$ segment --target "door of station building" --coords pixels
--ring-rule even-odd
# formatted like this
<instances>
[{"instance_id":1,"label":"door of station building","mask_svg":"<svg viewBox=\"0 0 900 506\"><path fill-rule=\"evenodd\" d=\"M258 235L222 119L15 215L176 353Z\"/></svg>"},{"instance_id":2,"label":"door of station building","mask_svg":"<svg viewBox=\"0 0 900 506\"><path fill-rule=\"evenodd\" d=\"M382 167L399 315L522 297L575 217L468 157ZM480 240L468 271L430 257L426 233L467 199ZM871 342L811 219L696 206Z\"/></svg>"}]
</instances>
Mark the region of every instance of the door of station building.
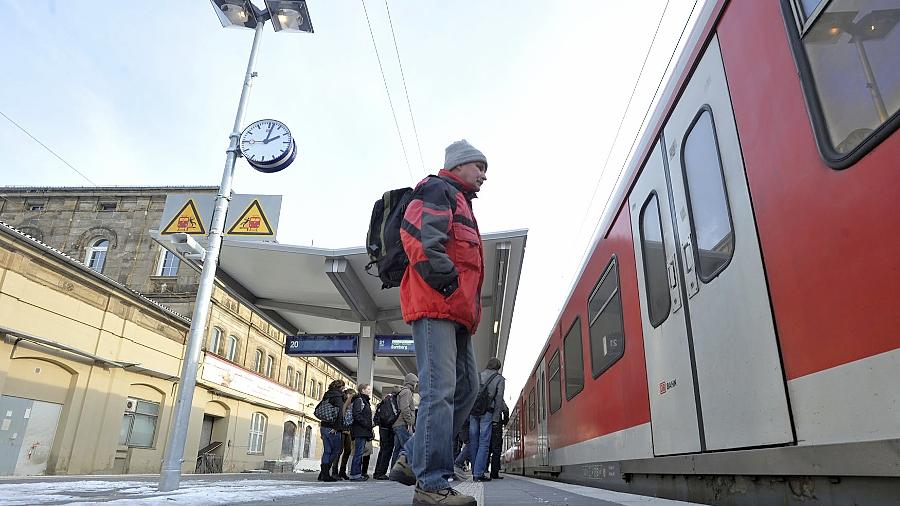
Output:
<instances>
[{"instance_id":1,"label":"door of station building","mask_svg":"<svg viewBox=\"0 0 900 506\"><path fill-rule=\"evenodd\" d=\"M50 452L55 435L62 406L58 404L18 397L3 395L0 399L0 475L30 476L44 474L48 463Z\"/></svg>"},{"instance_id":2,"label":"door of station building","mask_svg":"<svg viewBox=\"0 0 900 506\"><path fill-rule=\"evenodd\" d=\"M629 198L641 301L655 455L664 455L788 443L793 439L777 342L747 182L719 46L714 37L666 124Z\"/></svg>"}]
</instances>

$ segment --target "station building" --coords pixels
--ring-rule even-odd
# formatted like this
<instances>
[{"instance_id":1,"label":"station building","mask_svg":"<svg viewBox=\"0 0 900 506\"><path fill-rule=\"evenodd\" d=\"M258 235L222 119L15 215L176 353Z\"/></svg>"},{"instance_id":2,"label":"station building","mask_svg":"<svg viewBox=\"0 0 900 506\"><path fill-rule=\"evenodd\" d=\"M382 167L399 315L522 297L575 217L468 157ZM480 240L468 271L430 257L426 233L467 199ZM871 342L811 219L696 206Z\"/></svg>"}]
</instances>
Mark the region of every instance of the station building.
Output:
<instances>
[{"instance_id":1,"label":"station building","mask_svg":"<svg viewBox=\"0 0 900 506\"><path fill-rule=\"evenodd\" d=\"M0 187L0 220L10 225L0 226L0 350L0 411L0 430L14 436L11 451L0 457L0 475L158 473L170 422L186 335L200 276L148 237L147 232L158 223L168 192L216 192L216 187L166 188L46 188ZM312 468L322 452L313 408L331 381L339 378L354 386L350 373L323 359L287 356L283 353L285 336L276 318L239 301L218 285L214 292L186 450L184 472L236 472L252 469Z\"/></svg>"}]
</instances>

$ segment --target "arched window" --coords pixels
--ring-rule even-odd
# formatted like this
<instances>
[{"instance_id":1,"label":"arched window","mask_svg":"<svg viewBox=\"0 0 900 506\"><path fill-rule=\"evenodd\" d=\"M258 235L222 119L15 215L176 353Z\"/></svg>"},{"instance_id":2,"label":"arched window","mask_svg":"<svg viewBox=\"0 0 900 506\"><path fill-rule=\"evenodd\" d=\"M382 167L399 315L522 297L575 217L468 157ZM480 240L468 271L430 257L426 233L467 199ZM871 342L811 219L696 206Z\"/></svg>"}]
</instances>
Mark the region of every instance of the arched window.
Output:
<instances>
[{"instance_id":1,"label":"arched window","mask_svg":"<svg viewBox=\"0 0 900 506\"><path fill-rule=\"evenodd\" d=\"M310 458L310 454L312 441L312 427L308 425L305 430L304 436L303 451L303 458Z\"/></svg>"},{"instance_id":2,"label":"arched window","mask_svg":"<svg viewBox=\"0 0 900 506\"><path fill-rule=\"evenodd\" d=\"M281 451L281 456L292 456L294 451L294 444L296 436L296 424L291 421L285 421L283 428L283 437Z\"/></svg>"},{"instance_id":3,"label":"arched window","mask_svg":"<svg viewBox=\"0 0 900 506\"><path fill-rule=\"evenodd\" d=\"M289 366L288 366L286 370L286 384L287 384L289 388L294 388L294 374L293 367Z\"/></svg>"},{"instance_id":4,"label":"arched window","mask_svg":"<svg viewBox=\"0 0 900 506\"><path fill-rule=\"evenodd\" d=\"M109 241L104 239L99 239L93 243L93 245L88 249L85 262L92 270L102 273L104 267L108 249L109 247Z\"/></svg>"},{"instance_id":5,"label":"arched window","mask_svg":"<svg viewBox=\"0 0 900 506\"><path fill-rule=\"evenodd\" d=\"M262 350L257 349L255 355L254 371L257 373L262 373L263 359L264 354L263 354Z\"/></svg>"},{"instance_id":6,"label":"arched window","mask_svg":"<svg viewBox=\"0 0 900 506\"><path fill-rule=\"evenodd\" d=\"M295 385L296 389L302 391L304 386L302 372L301 374L298 370L295 374Z\"/></svg>"},{"instance_id":7,"label":"arched window","mask_svg":"<svg viewBox=\"0 0 900 506\"><path fill-rule=\"evenodd\" d=\"M228 343L226 355L226 358L231 361L234 361L236 356L238 345L238 338L232 335L228 339Z\"/></svg>"},{"instance_id":8,"label":"arched window","mask_svg":"<svg viewBox=\"0 0 900 506\"><path fill-rule=\"evenodd\" d=\"M309 387L309 395L315 398L319 397L318 396L316 392L316 385L314 380L310 378L309 382L310 386Z\"/></svg>"},{"instance_id":9,"label":"arched window","mask_svg":"<svg viewBox=\"0 0 900 506\"><path fill-rule=\"evenodd\" d=\"M323 395L323 385L320 381L317 385L318 389L317 392L317 396L319 396Z\"/></svg>"},{"instance_id":10,"label":"arched window","mask_svg":"<svg viewBox=\"0 0 900 506\"><path fill-rule=\"evenodd\" d=\"M272 355L268 355L266 361L266 376L270 378L274 378L274 364L275 360Z\"/></svg>"},{"instance_id":11,"label":"arched window","mask_svg":"<svg viewBox=\"0 0 900 506\"><path fill-rule=\"evenodd\" d=\"M267 419L266 415L260 412L254 412L251 417L251 423L249 433L248 454L260 454L264 452L264 447L267 424Z\"/></svg>"},{"instance_id":12,"label":"arched window","mask_svg":"<svg viewBox=\"0 0 900 506\"><path fill-rule=\"evenodd\" d=\"M220 354L220 348L222 344L222 331L218 328L214 326L213 330L209 345L207 349L210 353Z\"/></svg>"}]
</instances>

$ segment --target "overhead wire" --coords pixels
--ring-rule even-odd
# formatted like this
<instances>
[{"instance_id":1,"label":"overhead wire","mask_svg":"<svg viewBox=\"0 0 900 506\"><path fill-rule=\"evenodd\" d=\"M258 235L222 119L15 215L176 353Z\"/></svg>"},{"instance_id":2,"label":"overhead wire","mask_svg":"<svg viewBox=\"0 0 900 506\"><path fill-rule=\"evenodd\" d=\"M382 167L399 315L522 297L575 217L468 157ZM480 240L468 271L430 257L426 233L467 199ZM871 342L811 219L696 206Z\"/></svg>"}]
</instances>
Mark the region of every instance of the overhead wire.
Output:
<instances>
[{"instance_id":1,"label":"overhead wire","mask_svg":"<svg viewBox=\"0 0 900 506\"><path fill-rule=\"evenodd\" d=\"M649 46L642 63L639 73L637 77L623 113L621 117L616 131L607 153L588 205L584 213L575 237L578 238L587 220L588 215L596 197L599 188L611 157L612 153L620 134L642 76L646 66L647 62L652 51L670 2L670 0L667 0L665 4Z\"/></svg>"},{"instance_id":2,"label":"overhead wire","mask_svg":"<svg viewBox=\"0 0 900 506\"><path fill-rule=\"evenodd\" d=\"M698 3L698 0L695 0L687 19L680 33L677 41L670 55L663 73L663 77L658 82L652 98L643 116L638 130L628 150L629 155L631 153L642 131L645 122L652 108L663 82L685 33ZM601 217L596 224L592 233L592 238L597 232L597 228L601 225L602 217L606 212L612 197L612 190L607 196L600 215ZM628 158L626 158L619 170L615 181L612 188L616 188L628 163Z\"/></svg>"},{"instance_id":3,"label":"overhead wire","mask_svg":"<svg viewBox=\"0 0 900 506\"><path fill-rule=\"evenodd\" d=\"M0 110L0 113L4 118L15 126L50 153L87 181L94 186L99 186L95 183L84 174L33 135L30 132Z\"/></svg>"},{"instance_id":4,"label":"overhead wire","mask_svg":"<svg viewBox=\"0 0 900 506\"><path fill-rule=\"evenodd\" d=\"M404 141L402 135L394 106L392 100L380 57L369 17L364 0L360 0L362 4L376 57L383 80L389 104L392 114L400 143L410 178L411 181L415 182Z\"/></svg>"},{"instance_id":5,"label":"overhead wire","mask_svg":"<svg viewBox=\"0 0 900 506\"><path fill-rule=\"evenodd\" d=\"M389 9L388 0L385 0L385 5L390 26L395 50L402 80L407 103L418 150L421 165L423 172L426 172L420 141L412 108L402 63L399 53L398 45Z\"/></svg>"}]
</instances>

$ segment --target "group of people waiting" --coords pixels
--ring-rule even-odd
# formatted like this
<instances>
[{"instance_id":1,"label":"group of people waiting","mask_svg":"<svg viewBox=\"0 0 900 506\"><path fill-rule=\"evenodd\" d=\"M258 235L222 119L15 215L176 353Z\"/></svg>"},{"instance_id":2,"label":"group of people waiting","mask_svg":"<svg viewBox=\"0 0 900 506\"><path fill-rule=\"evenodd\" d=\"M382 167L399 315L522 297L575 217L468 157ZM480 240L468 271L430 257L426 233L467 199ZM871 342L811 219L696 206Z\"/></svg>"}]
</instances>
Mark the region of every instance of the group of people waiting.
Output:
<instances>
[{"instance_id":1,"label":"group of people waiting","mask_svg":"<svg viewBox=\"0 0 900 506\"><path fill-rule=\"evenodd\" d=\"M379 480L388 480L387 470L396 460L402 447L411 436L415 426L415 406L413 394L418 384L418 377L411 373L406 375L404 385L396 388L383 402L392 402L398 411L395 421L388 427L378 424L378 420L374 418L370 401L372 390L371 385L361 384L357 390L346 388L342 380L332 381L321 402L331 403L341 414L333 421L320 421L320 430L324 447L318 480L328 482L340 480L363 481L369 479L368 471L374 436L374 427L378 426L381 445L373 477ZM351 461L350 474L346 474L347 462Z\"/></svg>"},{"instance_id":2,"label":"group of people waiting","mask_svg":"<svg viewBox=\"0 0 900 506\"><path fill-rule=\"evenodd\" d=\"M405 445L415 431L416 421L416 408L413 395L418 386L418 377L410 372L405 377L403 387L397 386L380 402L389 404L395 416L384 418L373 412L370 402L372 386L364 383L357 390L346 388L343 380L334 380L321 401L331 403L342 414L332 422L322 420L320 428L324 446L318 481L331 482L341 480L364 481L370 478L368 472L375 426L379 431L380 448L374 472L374 480L389 480L388 469L393 468ZM499 474L502 445L502 427L509 421L509 411L504 401L505 379L499 372L502 363L496 358L491 358L480 375L481 385L486 400L485 411L478 413L472 411L454 440L455 472L448 478L452 481L464 481L463 474L471 463L473 481L489 481L503 478ZM351 461L350 474L346 474L347 462ZM490 463L490 476L486 474Z\"/></svg>"}]
</instances>

